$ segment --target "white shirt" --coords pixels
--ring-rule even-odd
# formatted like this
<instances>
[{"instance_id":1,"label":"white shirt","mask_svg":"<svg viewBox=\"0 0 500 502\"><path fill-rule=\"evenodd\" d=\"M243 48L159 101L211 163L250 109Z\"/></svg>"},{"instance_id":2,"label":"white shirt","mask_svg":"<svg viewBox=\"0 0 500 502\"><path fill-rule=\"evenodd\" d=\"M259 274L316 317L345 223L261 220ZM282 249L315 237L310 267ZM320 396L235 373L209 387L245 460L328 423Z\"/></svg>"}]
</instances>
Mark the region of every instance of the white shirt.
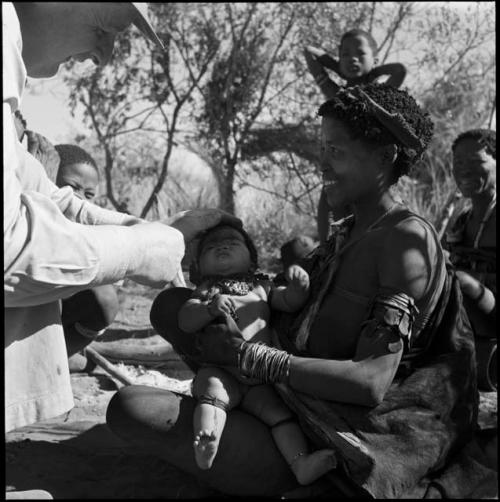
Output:
<instances>
[{"instance_id":1,"label":"white shirt","mask_svg":"<svg viewBox=\"0 0 500 502\"><path fill-rule=\"evenodd\" d=\"M5 408L7 431L21 426L64 413L73 406L65 343L60 317L60 300L95 285L112 283L124 278L138 248L127 243L130 230L123 226L132 218L124 214L104 209L76 197L70 187L59 188L49 180L42 165L26 151L18 140L13 118L14 111L19 108L27 73L22 57L22 40L19 21L12 3L2 3L3 67L4 211L4 288L5 310ZM172 227L171 252L164 266L173 279L179 269L184 250L184 241L181 233Z\"/></svg>"}]
</instances>

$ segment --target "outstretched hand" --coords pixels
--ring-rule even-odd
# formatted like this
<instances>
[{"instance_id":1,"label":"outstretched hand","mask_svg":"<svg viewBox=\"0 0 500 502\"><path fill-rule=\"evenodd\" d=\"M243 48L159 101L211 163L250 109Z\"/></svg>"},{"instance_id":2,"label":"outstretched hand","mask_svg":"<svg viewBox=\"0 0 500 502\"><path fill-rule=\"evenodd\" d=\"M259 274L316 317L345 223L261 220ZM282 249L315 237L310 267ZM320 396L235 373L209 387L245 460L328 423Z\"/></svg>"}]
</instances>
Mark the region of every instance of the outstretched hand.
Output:
<instances>
[{"instance_id":1,"label":"outstretched hand","mask_svg":"<svg viewBox=\"0 0 500 502\"><path fill-rule=\"evenodd\" d=\"M200 350L201 354L199 358L200 362L226 366L238 367L238 352L244 342L241 332L234 321L231 316L226 316L223 322L209 324L197 337L197 344Z\"/></svg>"}]
</instances>

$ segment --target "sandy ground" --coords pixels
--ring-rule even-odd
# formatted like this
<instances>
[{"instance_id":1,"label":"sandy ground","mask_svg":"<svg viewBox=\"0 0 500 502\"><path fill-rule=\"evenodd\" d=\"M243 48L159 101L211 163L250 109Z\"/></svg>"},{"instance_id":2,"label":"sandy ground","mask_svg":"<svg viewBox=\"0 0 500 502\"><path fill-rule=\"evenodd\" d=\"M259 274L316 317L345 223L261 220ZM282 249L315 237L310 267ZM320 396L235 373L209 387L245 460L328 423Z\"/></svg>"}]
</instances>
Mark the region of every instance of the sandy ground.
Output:
<instances>
[{"instance_id":1,"label":"sandy ground","mask_svg":"<svg viewBox=\"0 0 500 502\"><path fill-rule=\"evenodd\" d=\"M221 496L189 475L157 458L134 449L112 434L105 424L105 414L108 402L121 384L98 367L90 373L73 374L71 378L76 406L65 415L6 433L6 491L14 490L45 489L55 498L168 498L177 499ZM158 291L125 284L119 291L121 310L115 322L104 336L102 343L117 343L149 348L153 351L165 349L167 345L149 326L149 311L151 303ZM115 364L119 369L135 382L189 394L193 373L180 361L174 357L162 365ZM497 393L481 393L480 426L495 431L497 424ZM496 432L482 444L492 463L496 463L497 449Z\"/></svg>"}]
</instances>

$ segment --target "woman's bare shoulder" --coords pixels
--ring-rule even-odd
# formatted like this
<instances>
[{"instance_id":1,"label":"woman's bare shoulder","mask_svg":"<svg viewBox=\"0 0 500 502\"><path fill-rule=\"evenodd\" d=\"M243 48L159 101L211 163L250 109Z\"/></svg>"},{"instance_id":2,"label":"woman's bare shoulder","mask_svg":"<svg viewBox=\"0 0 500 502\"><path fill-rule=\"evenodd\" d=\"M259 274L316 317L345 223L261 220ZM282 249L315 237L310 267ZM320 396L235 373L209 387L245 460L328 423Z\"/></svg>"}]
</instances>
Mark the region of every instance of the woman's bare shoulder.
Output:
<instances>
[{"instance_id":1,"label":"woman's bare shoulder","mask_svg":"<svg viewBox=\"0 0 500 502\"><path fill-rule=\"evenodd\" d=\"M384 241L382 256L379 265L379 276L381 286L391 287L403 291L417 300L423 296L427 290L434 275L433 271L442 261L443 252L436 233L431 223L417 215L411 214L391 228Z\"/></svg>"}]
</instances>

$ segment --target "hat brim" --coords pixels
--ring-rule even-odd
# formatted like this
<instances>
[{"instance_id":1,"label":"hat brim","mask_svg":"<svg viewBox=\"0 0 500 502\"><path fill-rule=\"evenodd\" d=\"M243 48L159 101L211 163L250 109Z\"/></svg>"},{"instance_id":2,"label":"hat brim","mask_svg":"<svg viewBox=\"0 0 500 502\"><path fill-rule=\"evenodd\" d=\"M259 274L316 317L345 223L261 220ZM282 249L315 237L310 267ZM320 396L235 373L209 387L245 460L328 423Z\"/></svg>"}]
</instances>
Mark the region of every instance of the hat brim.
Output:
<instances>
[{"instance_id":1,"label":"hat brim","mask_svg":"<svg viewBox=\"0 0 500 502\"><path fill-rule=\"evenodd\" d=\"M143 3L135 2L131 2L132 5L136 14L133 21L134 25L161 50L165 50L164 44L155 32L151 25L147 16L147 4Z\"/></svg>"}]
</instances>

